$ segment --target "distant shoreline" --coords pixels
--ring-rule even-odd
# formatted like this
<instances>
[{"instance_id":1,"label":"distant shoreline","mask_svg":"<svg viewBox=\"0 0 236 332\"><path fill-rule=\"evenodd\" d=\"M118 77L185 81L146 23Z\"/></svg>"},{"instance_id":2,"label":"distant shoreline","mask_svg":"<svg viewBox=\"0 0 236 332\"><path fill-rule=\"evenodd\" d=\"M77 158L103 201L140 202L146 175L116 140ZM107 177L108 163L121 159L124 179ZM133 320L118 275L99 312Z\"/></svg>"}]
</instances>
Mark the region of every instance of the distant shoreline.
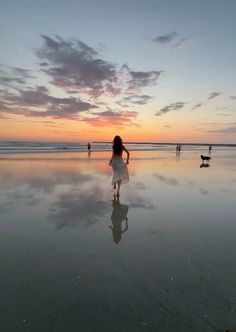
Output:
<instances>
[{"instance_id":1,"label":"distant shoreline","mask_svg":"<svg viewBox=\"0 0 236 332\"><path fill-rule=\"evenodd\" d=\"M45 147L53 147L63 149L67 149L70 144L70 148L84 147L87 149L88 142L92 144L101 144L112 145L112 141L75 141L32 141L18 140L20 141L14 140L8 141L0 140L0 150L4 147L9 147L11 146L16 148L23 147L38 147L36 148ZM148 145L153 146L175 146L180 144L183 146L207 146L212 145L212 147L236 147L236 143L199 143L187 142L187 143L179 141L177 142L151 142L125 141L125 144L131 145L148 146Z\"/></svg>"},{"instance_id":2,"label":"distant shoreline","mask_svg":"<svg viewBox=\"0 0 236 332\"><path fill-rule=\"evenodd\" d=\"M179 142L171 143L163 142L165 143L149 142L132 142L126 141L125 144L131 144L150 145L175 145L180 144L184 146L185 145L194 146L210 146L208 145L217 146L225 146L236 147L236 144L230 143L183 143ZM94 141L91 143L98 144L110 144L113 142L107 141Z\"/></svg>"}]
</instances>

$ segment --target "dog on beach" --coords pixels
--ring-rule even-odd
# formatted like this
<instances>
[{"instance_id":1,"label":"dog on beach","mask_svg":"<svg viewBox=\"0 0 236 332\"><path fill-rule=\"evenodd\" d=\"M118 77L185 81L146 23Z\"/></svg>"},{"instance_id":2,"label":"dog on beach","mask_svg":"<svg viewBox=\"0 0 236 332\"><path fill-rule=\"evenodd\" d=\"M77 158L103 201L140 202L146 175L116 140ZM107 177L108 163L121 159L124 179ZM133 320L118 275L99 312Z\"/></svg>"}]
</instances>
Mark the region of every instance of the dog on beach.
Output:
<instances>
[{"instance_id":1,"label":"dog on beach","mask_svg":"<svg viewBox=\"0 0 236 332\"><path fill-rule=\"evenodd\" d=\"M202 161L204 164L205 160L208 164L209 160L211 160L211 157L202 155L201 156Z\"/></svg>"}]
</instances>

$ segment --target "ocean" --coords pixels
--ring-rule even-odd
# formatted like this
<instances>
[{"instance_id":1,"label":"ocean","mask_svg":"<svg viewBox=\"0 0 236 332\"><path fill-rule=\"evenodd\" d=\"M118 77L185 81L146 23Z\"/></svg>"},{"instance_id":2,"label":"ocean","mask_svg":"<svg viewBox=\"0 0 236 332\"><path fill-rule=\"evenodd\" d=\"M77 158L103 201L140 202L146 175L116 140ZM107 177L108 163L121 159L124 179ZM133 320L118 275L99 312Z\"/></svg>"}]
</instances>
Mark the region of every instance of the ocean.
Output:
<instances>
[{"instance_id":1,"label":"ocean","mask_svg":"<svg viewBox=\"0 0 236 332\"><path fill-rule=\"evenodd\" d=\"M63 142L21 141L0 141L0 154L39 153L81 152L87 152L87 142ZM176 151L176 145L180 143L159 143L133 142L124 143L128 150L133 151ZM112 147L112 143L106 142L91 142L91 152L99 152L110 151ZM182 150L189 151L199 151L208 152L208 144L202 144L186 143L182 145ZM236 144L214 144L213 149L217 147L217 150L228 150L232 148L236 147Z\"/></svg>"}]
</instances>

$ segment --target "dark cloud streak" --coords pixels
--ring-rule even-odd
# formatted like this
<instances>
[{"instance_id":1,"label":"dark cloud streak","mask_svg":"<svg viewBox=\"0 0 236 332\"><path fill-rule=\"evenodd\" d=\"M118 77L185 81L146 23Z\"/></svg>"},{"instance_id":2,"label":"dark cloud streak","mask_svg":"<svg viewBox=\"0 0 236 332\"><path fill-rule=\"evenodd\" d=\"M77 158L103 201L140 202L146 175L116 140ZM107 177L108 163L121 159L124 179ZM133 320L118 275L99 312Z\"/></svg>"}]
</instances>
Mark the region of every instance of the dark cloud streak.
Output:
<instances>
[{"instance_id":1,"label":"dark cloud streak","mask_svg":"<svg viewBox=\"0 0 236 332\"><path fill-rule=\"evenodd\" d=\"M167 44L171 42L175 39L178 34L175 32L171 32L171 33L164 35L160 35L154 38L153 41L160 44Z\"/></svg>"},{"instance_id":2,"label":"dark cloud streak","mask_svg":"<svg viewBox=\"0 0 236 332\"><path fill-rule=\"evenodd\" d=\"M215 98L223 93L220 92L213 92L209 94L208 99L209 100Z\"/></svg>"},{"instance_id":3,"label":"dark cloud streak","mask_svg":"<svg viewBox=\"0 0 236 332\"><path fill-rule=\"evenodd\" d=\"M177 102L166 106L158 111L156 114L156 116L160 116L173 110L179 110L185 106L183 105L187 104L183 102Z\"/></svg>"}]
</instances>

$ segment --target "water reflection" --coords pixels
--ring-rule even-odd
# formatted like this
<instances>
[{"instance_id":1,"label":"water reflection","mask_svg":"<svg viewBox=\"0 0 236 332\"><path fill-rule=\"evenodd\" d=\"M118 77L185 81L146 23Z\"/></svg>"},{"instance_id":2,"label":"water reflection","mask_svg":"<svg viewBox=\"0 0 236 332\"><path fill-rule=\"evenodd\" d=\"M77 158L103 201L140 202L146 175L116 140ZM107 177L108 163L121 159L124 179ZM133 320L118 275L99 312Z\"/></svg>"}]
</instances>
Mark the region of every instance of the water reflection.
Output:
<instances>
[{"instance_id":1,"label":"water reflection","mask_svg":"<svg viewBox=\"0 0 236 332\"><path fill-rule=\"evenodd\" d=\"M177 145L176 148L176 161L179 161L180 159L181 146L179 145Z\"/></svg>"},{"instance_id":2,"label":"water reflection","mask_svg":"<svg viewBox=\"0 0 236 332\"><path fill-rule=\"evenodd\" d=\"M30 171L17 163L16 167L12 170L8 167L1 168L0 176L1 190L3 187L8 191L14 187L14 191L19 188L22 193L22 186L27 189L32 189L36 192L42 191L45 193L53 193L58 186L63 185L79 185L93 181L96 177L92 174L89 174L75 167L66 169L64 165L56 167L55 165L47 165L47 168L45 170L45 165L38 164L37 166L35 162L31 164Z\"/></svg>"},{"instance_id":3,"label":"water reflection","mask_svg":"<svg viewBox=\"0 0 236 332\"><path fill-rule=\"evenodd\" d=\"M207 167L205 168L210 167L210 165L211 164L202 162L200 166L200 168Z\"/></svg>"},{"instance_id":4,"label":"water reflection","mask_svg":"<svg viewBox=\"0 0 236 332\"><path fill-rule=\"evenodd\" d=\"M157 173L153 173L154 178L155 177L162 182L163 182L169 185L177 185L179 184L177 180L176 179L167 177Z\"/></svg>"},{"instance_id":5,"label":"water reflection","mask_svg":"<svg viewBox=\"0 0 236 332\"><path fill-rule=\"evenodd\" d=\"M114 197L112 201L112 209L113 207L111 218L112 224L113 225L108 227L112 230L113 240L117 245L119 243L122 237L122 234L128 230L128 217L127 217L129 206L124 204L120 204L119 196L114 195ZM122 230L122 224L124 220L124 227Z\"/></svg>"},{"instance_id":6,"label":"water reflection","mask_svg":"<svg viewBox=\"0 0 236 332\"><path fill-rule=\"evenodd\" d=\"M82 191L73 189L69 192L60 194L56 202L55 201L51 207L49 218L55 221L54 222L57 230L70 227L75 227L79 224L83 224L87 228L91 226L95 223L109 211L109 207L108 203L104 198L102 189L99 187L93 187L90 192Z\"/></svg>"}]
</instances>

